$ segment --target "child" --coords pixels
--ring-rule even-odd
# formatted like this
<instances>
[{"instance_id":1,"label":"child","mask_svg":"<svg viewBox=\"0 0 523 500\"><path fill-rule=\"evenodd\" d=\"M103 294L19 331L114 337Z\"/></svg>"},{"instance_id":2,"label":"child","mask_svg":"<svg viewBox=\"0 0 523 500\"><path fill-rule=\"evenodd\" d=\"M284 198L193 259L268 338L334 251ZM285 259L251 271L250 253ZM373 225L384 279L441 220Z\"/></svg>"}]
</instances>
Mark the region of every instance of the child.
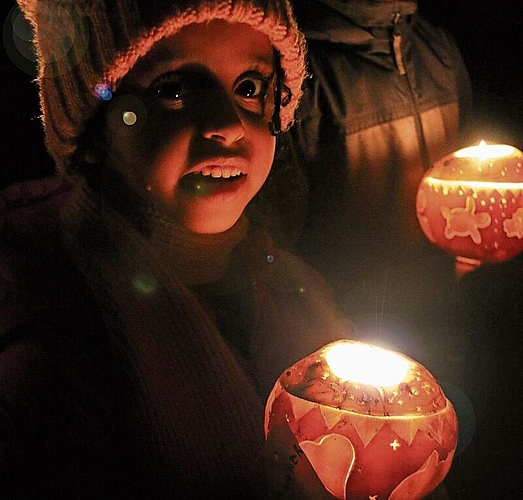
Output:
<instances>
[{"instance_id":1,"label":"child","mask_svg":"<svg viewBox=\"0 0 523 500\"><path fill-rule=\"evenodd\" d=\"M39 69L38 80L46 144L62 177L11 186L0 195L0 442L0 481L3 496L19 498L198 498L263 496L263 404L274 381L287 366L342 334L327 288L316 273L293 257L274 248L266 233L249 224L243 212L270 174L278 133L291 125L305 71L303 41L286 0L138 0L60 1L18 0L23 11L34 27Z\"/></svg>"}]
</instances>

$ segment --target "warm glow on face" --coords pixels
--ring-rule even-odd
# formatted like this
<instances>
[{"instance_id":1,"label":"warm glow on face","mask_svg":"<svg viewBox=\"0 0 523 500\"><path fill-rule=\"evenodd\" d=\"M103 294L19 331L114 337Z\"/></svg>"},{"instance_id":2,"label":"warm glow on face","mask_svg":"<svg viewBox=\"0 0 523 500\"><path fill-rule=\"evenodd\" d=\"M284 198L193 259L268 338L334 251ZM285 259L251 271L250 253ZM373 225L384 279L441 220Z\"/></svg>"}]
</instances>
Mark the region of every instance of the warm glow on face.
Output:
<instances>
[{"instance_id":1,"label":"warm glow on face","mask_svg":"<svg viewBox=\"0 0 523 500\"><path fill-rule=\"evenodd\" d=\"M334 346L328 350L325 356L327 362L333 374L343 380L348 380L364 384L388 387L399 384L405 377L409 369L409 362L393 352L373 346L358 344L341 343Z\"/></svg>"},{"instance_id":2,"label":"warm glow on face","mask_svg":"<svg viewBox=\"0 0 523 500\"><path fill-rule=\"evenodd\" d=\"M273 85L264 85L272 80L274 69L274 49L269 38L260 31L244 23L231 24L224 20L215 20L208 23L191 23L171 36L163 38L137 62L121 82L119 96L111 100L108 125L105 130L105 142L107 146L107 163L121 174L129 185L164 218L184 227L192 233L205 234L221 233L231 228L239 219L247 206L267 180L274 158L276 140L267 127L272 113ZM218 39L221 43L208 43Z\"/></svg>"},{"instance_id":3,"label":"warm glow on face","mask_svg":"<svg viewBox=\"0 0 523 500\"><path fill-rule=\"evenodd\" d=\"M484 160L503 157L512 155L516 151L514 147L508 145L490 144L486 144L485 141L481 141L479 145L465 148L454 153L454 156L460 158L474 158Z\"/></svg>"}]
</instances>

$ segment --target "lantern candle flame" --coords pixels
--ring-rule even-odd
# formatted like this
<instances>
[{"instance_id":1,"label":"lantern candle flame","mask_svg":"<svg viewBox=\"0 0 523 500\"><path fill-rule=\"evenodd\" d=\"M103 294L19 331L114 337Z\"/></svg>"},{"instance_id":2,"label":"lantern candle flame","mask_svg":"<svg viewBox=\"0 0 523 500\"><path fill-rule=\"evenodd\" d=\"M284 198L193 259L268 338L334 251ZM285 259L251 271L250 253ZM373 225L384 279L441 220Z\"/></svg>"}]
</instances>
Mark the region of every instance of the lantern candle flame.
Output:
<instances>
[{"instance_id":1,"label":"lantern candle flame","mask_svg":"<svg viewBox=\"0 0 523 500\"><path fill-rule=\"evenodd\" d=\"M405 377L409 369L409 364L406 360L392 352L375 346L362 344L339 343L334 345L326 352L325 357L331 372L341 380L357 382L364 384L385 387L391 387L400 383Z\"/></svg>"},{"instance_id":2,"label":"lantern candle flame","mask_svg":"<svg viewBox=\"0 0 523 500\"><path fill-rule=\"evenodd\" d=\"M515 148L509 145L499 144L486 144L486 142L482 140L479 145L465 148L455 152L454 156L458 158L475 158L483 160L506 157L511 155L515 152Z\"/></svg>"}]
</instances>

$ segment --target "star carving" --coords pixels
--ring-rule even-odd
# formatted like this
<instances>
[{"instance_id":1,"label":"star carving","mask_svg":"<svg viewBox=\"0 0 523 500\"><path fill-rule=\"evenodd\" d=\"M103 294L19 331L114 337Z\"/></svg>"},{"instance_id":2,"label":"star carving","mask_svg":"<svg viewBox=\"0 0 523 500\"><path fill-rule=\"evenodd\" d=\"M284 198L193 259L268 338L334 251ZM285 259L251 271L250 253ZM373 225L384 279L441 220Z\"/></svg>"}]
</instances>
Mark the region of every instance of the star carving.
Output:
<instances>
[{"instance_id":1,"label":"star carving","mask_svg":"<svg viewBox=\"0 0 523 500\"><path fill-rule=\"evenodd\" d=\"M456 236L461 236L463 237L470 236L474 243L480 244L482 240L479 229L488 227L491 223L491 216L485 212L476 212L476 202L472 196L467 196L465 208L459 207L451 208L445 205L440 206L441 213L446 220L445 234L446 238L450 240Z\"/></svg>"},{"instance_id":2,"label":"star carving","mask_svg":"<svg viewBox=\"0 0 523 500\"><path fill-rule=\"evenodd\" d=\"M396 439L390 443L389 445L395 452L400 446L401 448L401 445Z\"/></svg>"}]
</instances>

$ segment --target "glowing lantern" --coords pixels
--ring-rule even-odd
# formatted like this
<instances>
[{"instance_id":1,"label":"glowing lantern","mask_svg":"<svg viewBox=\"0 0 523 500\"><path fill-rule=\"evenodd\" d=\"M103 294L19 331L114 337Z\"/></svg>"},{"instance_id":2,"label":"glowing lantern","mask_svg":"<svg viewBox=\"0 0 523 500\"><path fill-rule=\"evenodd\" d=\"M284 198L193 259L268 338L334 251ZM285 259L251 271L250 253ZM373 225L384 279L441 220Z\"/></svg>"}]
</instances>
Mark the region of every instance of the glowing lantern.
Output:
<instances>
[{"instance_id":1,"label":"glowing lantern","mask_svg":"<svg viewBox=\"0 0 523 500\"><path fill-rule=\"evenodd\" d=\"M422 499L439 485L450 469L457 442L457 418L451 403L447 400L437 382L427 369L404 355L355 341L343 340L331 343L295 364L280 376L268 399L265 416L265 431L267 442L267 470L276 498L376 500Z\"/></svg>"},{"instance_id":2,"label":"glowing lantern","mask_svg":"<svg viewBox=\"0 0 523 500\"><path fill-rule=\"evenodd\" d=\"M417 196L417 217L423 231L429 240L443 249L456 256L457 262L474 266L484 262L496 263L513 258L523 250L523 153L510 145L486 144L483 140L479 145L461 149L445 157L434 164L421 181Z\"/></svg>"}]
</instances>

